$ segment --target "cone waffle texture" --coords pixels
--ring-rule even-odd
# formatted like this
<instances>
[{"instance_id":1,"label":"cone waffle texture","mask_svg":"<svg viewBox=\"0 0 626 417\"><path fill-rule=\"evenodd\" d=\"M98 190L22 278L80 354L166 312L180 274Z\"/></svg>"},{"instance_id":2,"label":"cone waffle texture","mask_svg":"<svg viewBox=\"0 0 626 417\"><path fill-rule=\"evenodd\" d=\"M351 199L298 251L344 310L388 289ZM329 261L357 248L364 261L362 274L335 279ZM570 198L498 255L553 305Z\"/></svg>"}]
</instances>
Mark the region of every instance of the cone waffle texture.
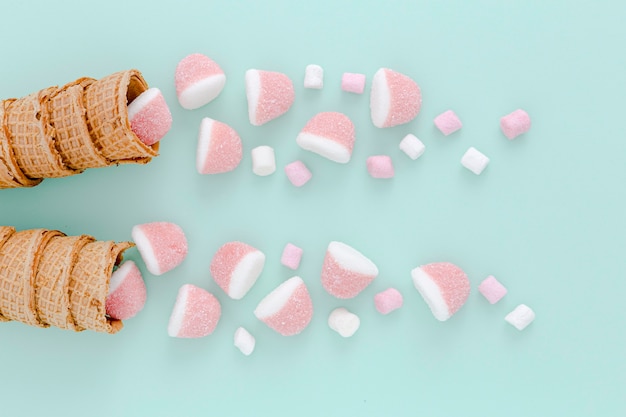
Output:
<instances>
[{"instance_id":1,"label":"cone waffle texture","mask_svg":"<svg viewBox=\"0 0 626 417\"><path fill-rule=\"evenodd\" d=\"M146 163L158 154L159 143L147 147L132 131L128 117L127 105L149 87L138 70L128 70L112 74L99 80L80 78L60 88L50 87L21 98L2 100L0 107L0 188L30 187L39 184L43 179L73 175L88 169L123 163Z\"/></svg>"},{"instance_id":2,"label":"cone waffle texture","mask_svg":"<svg viewBox=\"0 0 626 417\"><path fill-rule=\"evenodd\" d=\"M31 179L26 176L19 167L15 158L15 154L11 145L8 139L8 133L6 127L6 108L16 100L11 99L0 102L0 189L5 188L31 187L40 183L42 179Z\"/></svg>"},{"instance_id":3,"label":"cone waffle texture","mask_svg":"<svg viewBox=\"0 0 626 417\"><path fill-rule=\"evenodd\" d=\"M123 322L106 317L106 298L108 294L109 282L115 266L121 262L123 252L134 244L130 242L97 241L88 235L74 236L65 236L61 231L41 229L35 229L16 232L13 227L0 226L0 321L16 320L33 326L44 327L53 326L69 330L79 331L87 329L100 332L115 333L123 327Z\"/></svg>"},{"instance_id":4,"label":"cone waffle texture","mask_svg":"<svg viewBox=\"0 0 626 417\"><path fill-rule=\"evenodd\" d=\"M148 88L148 85L138 71L131 70L112 74L95 82L86 88L85 99L89 128L95 143L98 148L107 159L123 162L136 162L140 163L149 161L151 157L156 156L159 142L151 147L146 145L132 132L128 118L127 105Z\"/></svg>"}]
</instances>

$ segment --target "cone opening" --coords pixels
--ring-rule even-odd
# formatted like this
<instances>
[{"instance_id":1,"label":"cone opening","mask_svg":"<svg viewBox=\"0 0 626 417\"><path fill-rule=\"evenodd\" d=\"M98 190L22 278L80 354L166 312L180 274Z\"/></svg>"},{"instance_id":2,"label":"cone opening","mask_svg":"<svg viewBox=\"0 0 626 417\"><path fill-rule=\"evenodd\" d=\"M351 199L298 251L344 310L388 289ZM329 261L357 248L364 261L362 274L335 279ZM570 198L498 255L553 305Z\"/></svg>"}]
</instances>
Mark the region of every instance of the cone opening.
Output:
<instances>
[{"instance_id":1,"label":"cone opening","mask_svg":"<svg viewBox=\"0 0 626 417\"><path fill-rule=\"evenodd\" d=\"M147 89L146 83L136 74L132 74L129 80L129 83L127 89L126 95L127 101L127 106L132 102Z\"/></svg>"}]
</instances>

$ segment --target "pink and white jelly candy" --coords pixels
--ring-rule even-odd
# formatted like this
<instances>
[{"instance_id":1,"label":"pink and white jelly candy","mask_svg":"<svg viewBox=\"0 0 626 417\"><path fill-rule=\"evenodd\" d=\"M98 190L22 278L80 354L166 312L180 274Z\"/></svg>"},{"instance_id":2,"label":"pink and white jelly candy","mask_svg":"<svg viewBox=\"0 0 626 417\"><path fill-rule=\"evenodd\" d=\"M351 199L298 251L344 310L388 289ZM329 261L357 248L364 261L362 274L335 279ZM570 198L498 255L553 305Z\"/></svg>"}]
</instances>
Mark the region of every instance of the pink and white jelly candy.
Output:
<instances>
[{"instance_id":1,"label":"pink and white jelly candy","mask_svg":"<svg viewBox=\"0 0 626 417\"><path fill-rule=\"evenodd\" d=\"M158 142L167 134L171 127L172 123L172 117L168 106L161 92L158 88L150 88L141 94L128 105L128 118L131 125L131 129L144 144L150 146Z\"/></svg>"},{"instance_id":2,"label":"pink and white jelly candy","mask_svg":"<svg viewBox=\"0 0 626 417\"><path fill-rule=\"evenodd\" d=\"M344 114L337 112L323 112L317 114L310 119L298 135L296 139L297 144L304 149L318 154L335 162L342 163L346 163L350 160L354 146L355 140L355 129L351 120Z\"/></svg>"},{"instance_id":3,"label":"pink and white jelly candy","mask_svg":"<svg viewBox=\"0 0 626 417\"><path fill-rule=\"evenodd\" d=\"M414 285L428 305L434 316L437 320L446 321L462 307L468 298L470 291L470 284L466 274L462 269L452 263L444 262L424 265L416 268L411 271L412 278Z\"/></svg>"},{"instance_id":4,"label":"pink and white jelly candy","mask_svg":"<svg viewBox=\"0 0 626 417\"><path fill-rule=\"evenodd\" d=\"M196 159L196 165L197 171L201 174L215 174L228 172L233 170L238 166L242 159L243 152L241 139L235 130L226 124L206 117L202 119L199 132Z\"/></svg>"},{"instance_id":5,"label":"pink and white jelly candy","mask_svg":"<svg viewBox=\"0 0 626 417\"><path fill-rule=\"evenodd\" d=\"M265 260L265 255L259 250L243 242L233 241L222 245L215 254L211 262L210 269L211 274L216 283L226 292L228 296L236 300L243 298L255 283L264 268Z\"/></svg>"},{"instance_id":6,"label":"pink and white jelly candy","mask_svg":"<svg viewBox=\"0 0 626 417\"><path fill-rule=\"evenodd\" d=\"M284 336L289 336L301 333L309 324L312 318L313 312L313 304L308 290L303 280L299 277L295 276L282 283L262 300L258 305L254 312L255 316L261 321L280 334Z\"/></svg>"},{"instance_id":7,"label":"pink and white jelly candy","mask_svg":"<svg viewBox=\"0 0 626 417\"><path fill-rule=\"evenodd\" d=\"M246 94L248 103L248 110L250 123L255 126L260 126L282 115L288 111L294 102L295 96L293 84L290 78L285 74L278 72L267 71L251 69L246 72L245 77Z\"/></svg>"},{"instance_id":8,"label":"pink and white jelly candy","mask_svg":"<svg viewBox=\"0 0 626 417\"><path fill-rule=\"evenodd\" d=\"M133 261L129 260L121 264L113 273L110 279L109 286L109 291L106 300L106 314L112 318L120 320L126 320L133 317L143 309L147 297L145 284L140 271Z\"/></svg>"},{"instance_id":9,"label":"pink and white jelly candy","mask_svg":"<svg viewBox=\"0 0 626 417\"><path fill-rule=\"evenodd\" d=\"M153 222L134 226L131 235L149 272L155 275L161 275L173 269L182 263L186 256L188 251L187 241L184 232L178 225L168 222Z\"/></svg>"},{"instance_id":10,"label":"pink and white jelly candy","mask_svg":"<svg viewBox=\"0 0 626 417\"><path fill-rule=\"evenodd\" d=\"M338 298L346 299L355 297L373 281L378 275L378 269L374 263L360 252L344 243L334 241L329 244L324 261L321 277L322 285L328 293Z\"/></svg>"},{"instance_id":11,"label":"pink and white jelly candy","mask_svg":"<svg viewBox=\"0 0 626 417\"><path fill-rule=\"evenodd\" d=\"M179 290L173 310L171 314L168 326L168 333L170 337L185 338L200 338L211 334L215 329L221 316L221 305L214 295L203 289L190 284L185 284Z\"/></svg>"},{"instance_id":12,"label":"pink and white jelly candy","mask_svg":"<svg viewBox=\"0 0 626 417\"><path fill-rule=\"evenodd\" d=\"M205 105L213 100L220 94L224 87L226 81L226 77L223 71L218 64L208 57L202 54L196 53L183 58L179 63L175 71L175 83L176 91L179 102L183 108L191 110Z\"/></svg>"},{"instance_id":13,"label":"pink and white jelly candy","mask_svg":"<svg viewBox=\"0 0 626 417\"><path fill-rule=\"evenodd\" d=\"M407 123L414 119L420 111L422 100L420 89L416 82L409 77L405 75L387 68L381 68L375 74L372 81L370 97L370 104L371 118L374 126L381 128L394 126Z\"/></svg>"}]
</instances>

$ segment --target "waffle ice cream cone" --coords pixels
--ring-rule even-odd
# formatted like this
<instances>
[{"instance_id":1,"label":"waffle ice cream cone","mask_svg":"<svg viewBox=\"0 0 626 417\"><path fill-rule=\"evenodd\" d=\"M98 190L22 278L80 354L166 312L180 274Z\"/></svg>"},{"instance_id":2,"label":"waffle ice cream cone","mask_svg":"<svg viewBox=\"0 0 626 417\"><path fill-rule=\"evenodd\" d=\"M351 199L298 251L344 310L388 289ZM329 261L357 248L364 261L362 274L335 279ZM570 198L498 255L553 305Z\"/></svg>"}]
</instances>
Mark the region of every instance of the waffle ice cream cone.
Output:
<instances>
[{"instance_id":1,"label":"waffle ice cream cone","mask_svg":"<svg viewBox=\"0 0 626 417\"><path fill-rule=\"evenodd\" d=\"M33 326L46 327L47 325L40 321L36 307L34 283L39 261L48 241L54 236L61 235L59 231L50 231L43 229L33 229L14 233L6 240L0 252L0 275L2 279L0 283L0 310L3 316L11 320L16 320Z\"/></svg>"},{"instance_id":2,"label":"waffle ice cream cone","mask_svg":"<svg viewBox=\"0 0 626 417\"><path fill-rule=\"evenodd\" d=\"M81 78L64 86L53 95L50 100L50 111L51 123L55 130L56 144L64 164L75 170L83 170L89 168L104 167L112 164L100 152L94 144L90 135L86 117L86 110L83 97L85 88L92 84L96 80L89 78Z\"/></svg>"},{"instance_id":3,"label":"waffle ice cream cone","mask_svg":"<svg viewBox=\"0 0 626 417\"><path fill-rule=\"evenodd\" d=\"M50 87L16 100L6 108L9 144L10 143L13 149L18 165L28 178L51 178L68 176L79 173L64 164L60 154L56 148L55 141L55 133L50 121L50 116L48 110L50 97L59 89L55 87Z\"/></svg>"},{"instance_id":4,"label":"waffle ice cream cone","mask_svg":"<svg viewBox=\"0 0 626 417\"><path fill-rule=\"evenodd\" d=\"M95 241L92 237L83 235L81 236L55 236L49 242L40 260L35 281L36 305L41 320L50 325L69 330L76 330L70 307L69 290L71 273L81 250L86 244Z\"/></svg>"},{"instance_id":5,"label":"waffle ice cream cone","mask_svg":"<svg viewBox=\"0 0 626 417\"><path fill-rule=\"evenodd\" d=\"M36 327L47 327L51 325L64 329L78 331L87 329L100 332L115 333L123 327L122 321L112 319L106 315L106 299L108 295L110 280L114 269L122 260L124 251L133 246L132 242L97 241L88 235L76 236L68 236L57 230L35 229L16 232L14 228L9 226L0 226L0 321L16 320Z\"/></svg>"},{"instance_id":6,"label":"waffle ice cream cone","mask_svg":"<svg viewBox=\"0 0 626 417\"><path fill-rule=\"evenodd\" d=\"M21 170L17 163L13 149L8 140L6 128L6 109L11 103L15 101L13 98L8 100L3 100L0 104L0 189L5 188L31 187L40 183L42 179L29 179Z\"/></svg>"},{"instance_id":7,"label":"waffle ice cream cone","mask_svg":"<svg viewBox=\"0 0 626 417\"><path fill-rule=\"evenodd\" d=\"M85 92L85 101L87 112L87 118L91 134L97 147L106 158L120 162L146 163L153 157L157 155L159 145L158 142L151 146L146 145L132 132L128 116L127 105L149 88L139 71L134 70L128 70L115 73L101 79L88 86Z\"/></svg>"}]
</instances>

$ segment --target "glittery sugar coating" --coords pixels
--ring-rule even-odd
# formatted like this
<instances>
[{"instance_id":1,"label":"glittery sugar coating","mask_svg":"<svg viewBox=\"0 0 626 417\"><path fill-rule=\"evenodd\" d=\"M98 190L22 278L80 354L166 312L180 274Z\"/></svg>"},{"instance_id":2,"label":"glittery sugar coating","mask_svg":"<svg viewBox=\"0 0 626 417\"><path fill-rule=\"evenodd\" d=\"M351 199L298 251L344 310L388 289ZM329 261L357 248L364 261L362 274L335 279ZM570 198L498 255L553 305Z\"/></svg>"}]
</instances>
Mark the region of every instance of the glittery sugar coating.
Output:
<instances>
[{"instance_id":1,"label":"glittery sugar coating","mask_svg":"<svg viewBox=\"0 0 626 417\"><path fill-rule=\"evenodd\" d=\"M175 72L175 85L177 94L181 94L186 89L203 80L212 76L225 74L218 64L210 58L200 53L196 53L187 56L180 61Z\"/></svg>"},{"instance_id":2,"label":"glittery sugar coating","mask_svg":"<svg viewBox=\"0 0 626 417\"><path fill-rule=\"evenodd\" d=\"M112 318L120 320L126 320L133 317L143 309L147 297L145 284L140 271L132 260L125 261L112 275L110 282L109 293L106 299L106 314Z\"/></svg>"},{"instance_id":3,"label":"glittery sugar coating","mask_svg":"<svg viewBox=\"0 0 626 417\"><path fill-rule=\"evenodd\" d=\"M421 266L422 271L429 275L441 292L444 301L447 305L450 317L457 312L464 304L468 298L470 291L470 284L466 274L460 267L448 262L441 262L439 263L433 263Z\"/></svg>"},{"instance_id":4,"label":"glittery sugar coating","mask_svg":"<svg viewBox=\"0 0 626 417\"><path fill-rule=\"evenodd\" d=\"M155 275L160 275L173 269L182 263L186 257L188 250L187 240L181 227L173 223L167 222L154 222L134 226L132 230L132 237L149 271Z\"/></svg>"},{"instance_id":5,"label":"glittery sugar coating","mask_svg":"<svg viewBox=\"0 0 626 417\"><path fill-rule=\"evenodd\" d=\"M128 109L129 120L131 125L131 129L144 144L150 146L158 142L167 134L171 127L172 123L172 117L168 106L160 90L156 88L150 88L144 92L129 104Z\"/></svg>"},{"instance_id":6,"label":"glittery sugar coating","mask_svg":"<svg viewBox=\"0 0 626 417\"><path fill-rule=\"evenodd\" d=\"M347 299L356 297L362 291L377 277L378 271L375 265L367 258L359 252L345 244L338 242L331 242L326 253L323 265L321 277L321 281L324 288L329 294L341 299Z\"/></svg>"},{"instance_id":7,"label":"glittery sugar coating","mask_svg":"<svg viewBox=\"0 0 626 417\"><path fill-rule=\"evenodd\" d=\"M197 338L210 335L215 329L221 316L221 305L214 295L203 289L190 284L185 284L180 288L170 320L168 328L168 332L171 337L186 338Z\"/></svg>"},{"instance_id":8,"label":"glittery sugar coating","mask_svg":"<svg viewBox=\"0 0 626 417\"><path fill-rule=\"evenodd\" d=\"M221 246L215 254L210 265L210 273L215 281L231 298L238 299L242 298L249 290L253 286L260 274L264 265L265 257L259 250L245 243L237 241L228 242Z\"/></svg>"},{"instance_id":9,"label":"glittery sugar coating","mask_svg":"<svg viewBox=\"0 0 626 417\"><path fill-rule=\"evenodd\" d=\"M345 163L349 162L354 147L355 139L355 130L354 125L347 115L337 112L321 112L312 117L303 128L296 139L297 144L304 149L318 154L335 162L341 163Z\"/></svg>"},{"instance_id":10,"label":"glittery sugar coating","mask_svg":"<svg viewBox=\"0 0 626 417\"><path fill-rule=\"evenodd\" d=\"M420 89L416 82L408 76L393 70L386 68L380 68L373 77L370 98L370 106L372 122L377 127L381 128L394 126L407 123L414 119L418 114L421 108L422 98Z\"/></svg>"},{"instance_id":11,"label":"glittery sugar coating","mask_svg":"<svg viewBox=\"0 0 626 417\"><path fill-rule=\"evenodd\" d=\"M283 336L291 336L301 333L309 324L312 318L313 312L313 306L308 289L300 277L293 277L284 282L261 301L255 311L255 315L268 326ZM270 310L274 312L269 315L263 314Z\"/></svg>"},{"instance_id":12,"label":"glittery sugar coating","mask_svg":"<svg viewBox=\"0 0 626 417\"><path fill-rule=\"evenodd\" d=\"M248 101L250 123L255 126L260 126L282 115L288 111L294 102L295 97L295 93L292 81L287 75L279 72L256 70L252 69L247 71L246 76L246 93Z\"/></svg>"},{"instance_id":13,"label":"glittery sugar coating","mask_svg":"<svg viewBox=\"0 0 626 417\"><path fill-rule=\"evenodd\" d=\"M239 136L235 130L227 124L208 118L204 118L201 123L198 139L196 165L197 171L201 174L217 174L233 171L240 163L243 156L243 151L242 142Z\"/></svg>"}]
</instances>

